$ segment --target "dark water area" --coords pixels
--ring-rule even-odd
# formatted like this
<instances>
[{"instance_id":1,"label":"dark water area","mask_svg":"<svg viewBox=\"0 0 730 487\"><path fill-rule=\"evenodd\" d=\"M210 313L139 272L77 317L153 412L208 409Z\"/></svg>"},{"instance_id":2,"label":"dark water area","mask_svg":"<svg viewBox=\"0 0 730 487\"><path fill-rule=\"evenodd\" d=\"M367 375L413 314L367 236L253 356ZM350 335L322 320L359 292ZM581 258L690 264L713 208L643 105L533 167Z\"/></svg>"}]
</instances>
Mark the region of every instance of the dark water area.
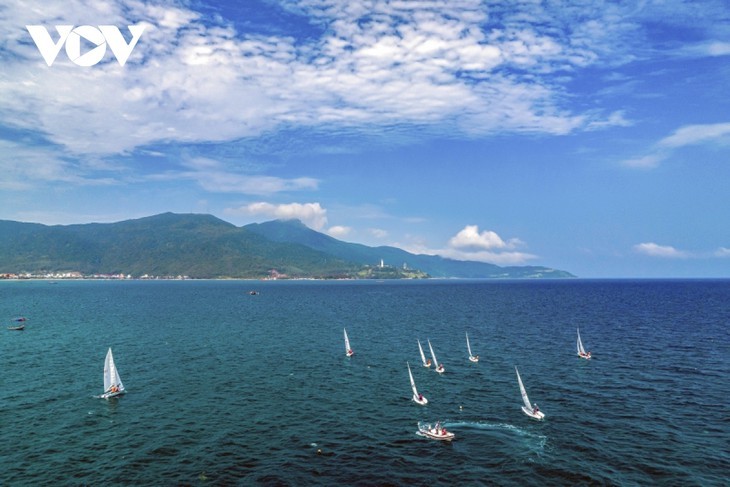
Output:
<instances>
[{"instance_id":1,"label":"dark water area","mask_svg":"<svg viewBox=\"0 0 730 487\"><path fill-rule=\"evenodd\" d=\"M0 282L0 428L0 485L454 485L728 485L730 458L730 280L435 281L407 282L233 281L62 281L55 285L45 281ZM103 361L110 346L128 393L119 399L103 400ZM417 436L417 423L439 421L457 436L451 444ZM538 423L523 414L514 366L518 367L531 399L547 416ZM421 366L417 342L429 339L446 371L442 376ZM430 401L426 407L412 402L406 362L410 363L418 388ZM575 348L577 327L592 361L577 358ZM29 318L25 331L6 330L19 315ZM355 356L346 358L342 329L346 327ZM466 331L479 364L467 360Z\"/></svg>"}]
</instances>

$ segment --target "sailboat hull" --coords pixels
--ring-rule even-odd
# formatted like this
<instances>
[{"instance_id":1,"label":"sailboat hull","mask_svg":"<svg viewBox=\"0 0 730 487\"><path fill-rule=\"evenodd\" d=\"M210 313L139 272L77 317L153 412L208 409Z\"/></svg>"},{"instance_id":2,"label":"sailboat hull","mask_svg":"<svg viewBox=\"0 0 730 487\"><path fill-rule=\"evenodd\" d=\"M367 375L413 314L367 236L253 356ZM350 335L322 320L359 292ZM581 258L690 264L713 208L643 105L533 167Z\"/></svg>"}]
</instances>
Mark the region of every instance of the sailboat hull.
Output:
<instances>
[{"instance_id":1,"label":"sailboat hull","mask_svg":"<svg viewBox=\"0 0 730 487\"><path fill-rule=\"evenodd\" d=\"M420 399L419 400L418 396L412 396L412 400L416 403L420 405L427 405L428 403L428 402L427 398L423 397Z\"/></svg>"},{"instance_id":2,"label":"sailboat hull","mask_svg":"<svg viewBox=\"0 0 730 487\"><path fill-rule=\"evenodd\" d=\"M121 391L105 393L97 397L107 399L123 395L126 392L123 390Z\"/></svg>"},{"instance_id":3,"label":"sailboat hull","mask_svg":"<svg viewBox=\"0 0 730 487\"><path fill-rule=\"evenodd\" d=\"M538 411L536 412L532 410L530 410L524 406L522 406L522 409L524 413L528 416L532 418L540 421L544 419L545 415L542 411Z\"/></svg>"}]
</instances>

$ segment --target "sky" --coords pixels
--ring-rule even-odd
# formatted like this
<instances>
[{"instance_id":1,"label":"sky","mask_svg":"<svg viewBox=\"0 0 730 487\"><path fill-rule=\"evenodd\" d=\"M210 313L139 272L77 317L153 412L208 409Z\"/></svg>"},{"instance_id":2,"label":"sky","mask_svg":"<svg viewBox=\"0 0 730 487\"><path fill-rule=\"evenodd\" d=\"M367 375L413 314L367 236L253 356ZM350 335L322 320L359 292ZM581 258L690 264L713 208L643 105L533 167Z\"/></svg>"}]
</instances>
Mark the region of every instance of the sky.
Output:
<instances>
[{"instance_id":1,"label":"sky","mask_svg":"<svg viewBox=\"0 0 730 487\"><path fill-rule=\"evenodd\" d=\"M435 0L350 1L344 0L36 1L0 0L0 219L53 224L112 222L169 212L210 214L239 226L281 218L299 218L311 228L348 242L396 246L412 252L505 265L542 265L589 278L730 277L730 10L726 0L549 1Z\"/></svg>"}]
</instances>

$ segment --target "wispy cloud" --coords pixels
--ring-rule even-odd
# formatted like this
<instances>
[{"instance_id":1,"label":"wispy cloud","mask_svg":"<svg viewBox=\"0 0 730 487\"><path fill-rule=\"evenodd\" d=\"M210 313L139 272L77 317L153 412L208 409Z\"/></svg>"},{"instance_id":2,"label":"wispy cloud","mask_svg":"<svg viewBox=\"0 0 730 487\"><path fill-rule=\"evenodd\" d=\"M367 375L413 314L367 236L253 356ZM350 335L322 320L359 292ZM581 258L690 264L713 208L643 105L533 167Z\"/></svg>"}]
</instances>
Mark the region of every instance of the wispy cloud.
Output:
<instances>
[{"instance_id":1,"label":"wispy cloud","mask_svg":"<svg viewBox=\"0 0 730 487\"><path fill-rule=\"evenodd\" d=\"M726 56L730 55L730 42L716 41L708 41L696 44L692 44L683 47L677 51L677 55L684 57L713 57Z\"/></svg>"},{"instance_id":2,"label":"wispy cloud","mask_svg":"<svg viewBox=\"0 0 730 487\"><path fill-rule=\"evenodd\" d=\"M652 169L657 167L664 161L672 155L674 151L686 146L707 144L724 145L730 144L730 122L725 123L707 124L698 124L681 127L670 135L658 141L651 150L649 154L622 161L622 165L632 168L643 169Z\"/></svg>"},{"instance_id":3,"label":"wispy cloud","mask_svg":"<svg viewBox=\"0 0 730 487\"><path fill-rule=\"evenodd\" d=\"M96 165L94 159L82 162L71 160L51 149L30 147L17 142L0 139L0 158L0 189L8 190L21 191L51 183L61 183L77 186L84 186L97 185L103 186L119 184L118 174L113 167L102 165Z\"/></svg>"},{"instance_id":4,"label":"wispy cloud","mask_svg":"<svg viewBox=\"0 0 730 487\"><path fill-rule=\"evenodd\" d=\"M299 219L308 226L316 230L321 230L327 225L327 210L322 207L319 202L309 203L300 203L274 204L266 202L257 202L236 208L228 208L223 212L228 215L239 215L260 217L282 219Z\"/></svg>"},{"instance_id":5,"label":"wispy cloud","mask_svg":"<svg viewBox=\"0 0 730 487\"><path fill-rule=\"evenodd\" d=\"M132 0L116 0L101 4L79 0L55 5L8 0L0 27L13 35L5 41L4 81L0 81L0 123L39 131L72 154L120 154L156 142L219 142L260 135L281 127L431 125L464 135L523 131L562 134L576 130L626 123L621 116L597 112L575 113L566 107L560 82L551 76L560 71L565 80L571 71L601 62L612 63L622 59L614 41L627 38L636 26L622 19L619 8L610 4L588 10L519 4L506 10L499 2L487 5L477 0L410 2L375 1L357 5L336 1L288 1L281 4L323 27L321 34L301 38L241 32L225 19L214 21L178 4L162 2L147 4ZM60 57L51 69L46 66L22 26L29 24L98 23L100 19L116 25L145 24L145 32L124 68L111 61L83 70Z\"/></svg>"},{"instance_id":6,"label":"wispy cloud","mask_svg":"<svg viewBox=\"0 0 730 487\"><path fill-rule=\"evenodd\" d=\"M154 181L178 181L183 180L195 182L202 188L211 193L235 193L264 196L284 192L317 190L319 186L319 180L311 177L286 178L256 174L246 171L246 166L241 164L236 165L226 164L220 161L203 157L185 158L180 164L180 168L157 173L153 172L145 176L143 180Z\"/></svg>"},{"instance_id":7,"label":"wispy cloud","mask_svg":"<svg viewBox=\"0 0 730 487\"><path fill-rule=\"evenodd\" d=\"M341 239L346 237L352 232L352 228L347 226L341 226L332 226L327 230L327 234L335 238Z\"/></svg>"},{"instance_id":8,"label":"wispy cloud","mask_svg":"<svg viewBox=\"0 0 730 487\"><path fill-rule=\"evenodd\" d=\"M635 252L653 257L670 258L686 258L690 256L688 253L677 249L671 246L661 245L651 242L636 244L633 248Z\"/></svg>"},{"instance_id":9,"label":"wispy cloud","mask_svg":"<svg viewBox=\"0 0 730 487\"><path fill-rule=\"evenodd\" d=\"M373 237L377 239L382 239L387 238L389 234L386 230L378 228L370 228L369 230L368 228L368 233Z\"/></svg>"},{"instance_id":10,"label":"wispy cloud","mask_svg":"<svg viewBox=\"0 0 730 487\"><path fill-rule=\"evenodd\" d=\"M730 248L724 247L719 247L714 253L714 257L726 258L730 257Z\"/></svg>"},{"instance_id":11,"label":"wispy cloud","mask_svg":"<svg viewBox=\"0 0 730 487\"><path fill-rule=\"evenodd\" d=\"M678 129L671 135L661 140L656 144L660 147L664 147L673 149L690 145L707 143L730 144L730 122L724 123L685 126Z\"/></svg>"},{"instance_id":12,"label":"wispy cloud","mask_svg":"<svg viewBox=\"0 0 730 487\"><path fill-rule=\"evenodd\" d=\"M647 256L671 259L703 259L726 258L730 257L730 248L724 247L720 247L713 251L693 251L681 250L671 246L661 245L651 242L647 242L633 246L634 252Z\"/></svg>"}]
</instances>

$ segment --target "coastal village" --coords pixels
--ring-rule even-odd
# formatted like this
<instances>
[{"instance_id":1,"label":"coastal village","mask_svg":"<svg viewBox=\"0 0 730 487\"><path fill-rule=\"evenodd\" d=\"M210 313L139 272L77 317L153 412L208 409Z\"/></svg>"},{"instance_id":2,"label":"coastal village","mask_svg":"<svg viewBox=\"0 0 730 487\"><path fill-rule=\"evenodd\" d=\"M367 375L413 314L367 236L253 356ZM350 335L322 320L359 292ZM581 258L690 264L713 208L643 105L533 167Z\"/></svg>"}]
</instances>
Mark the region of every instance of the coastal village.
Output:
<instances>
[{"instance_id":1,"label":"coastal village","mask_svg":"<svg viewBox=\"0 0 730 487\"><path fill-rule=\"evenodd\" d=\"M42 271L40 272L5 273L0 273L0 280L82 280L86 279L91 280L182 280L195 279L187 275L158 275L146 274L139 276L122 273L100 273L86 274L76 271L64 271L60 272ZM376 265L366 265L354 276L344 276L340 279L421 279L430 277L427 273L409 268L405 262L401 268L388 265L381 259L380 263ZM267 276L261 277L262 280L275 280L298 279L297 277L290 276L275 269L271 269Z\"/></svg>"}]
</instances>

